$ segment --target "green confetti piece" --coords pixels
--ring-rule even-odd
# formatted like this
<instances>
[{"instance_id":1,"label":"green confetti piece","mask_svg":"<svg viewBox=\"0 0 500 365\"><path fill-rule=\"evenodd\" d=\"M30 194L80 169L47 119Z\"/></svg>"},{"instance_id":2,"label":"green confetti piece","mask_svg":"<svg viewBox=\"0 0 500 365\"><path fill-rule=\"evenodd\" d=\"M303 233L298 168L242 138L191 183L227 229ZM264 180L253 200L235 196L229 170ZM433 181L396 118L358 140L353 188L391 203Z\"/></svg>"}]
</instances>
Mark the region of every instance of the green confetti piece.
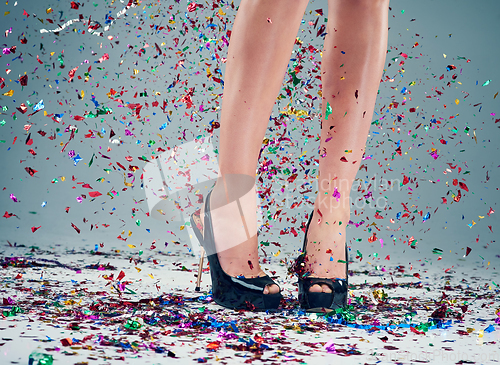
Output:
<instances>
[{"instance_id":1,"label":"green confetti piece","mask_svg":"<svg viewBox=\"0 0 500 365\"><path fill-rule=\"evenodd\" d=\"M439 254L439 255L443 253L443 250L438 248L434 248L433 250L433 254Z\"/></svg>"},{"instance_id":2,"label":"green confetti piece","mask_svg":"<svg viewBox=\"0 0 500 365\"><path fill-rule=\"evenodd\" d=\"M139 321L131 319L130 318L124 326L125 328L133 330L136 330L142 327L142 325Z\"/></svg>"},{"instance_id":3,"label":"green confetti piece","mask_svg":"<svg viewBox=\"0 0 500 365\"><path fill-rule=\"evenodd\" d=\"M325 119L326 121L331 113L332 115L332 108L329 102L327 102L327 105L325 113Z\"/></svg>"},{"instance_id":4,"label":"green confetti piece","mask_svg":"<svg viewBox=\"0 0 500 365\"><path fill-rule=\"evenodd\" d=\"M53 356L48 354L40 353L33 351L29 356L29 364L32 365L52 365L53 363Z\"/></svg>"},{"instance_id":5,"label":"green confetti piece","mask_svg":"<svg viewBox=\"0 0 500 365\"><path fill-rule=\"evenodd\" d=\"M295 86L301 82L301 79L297 78L295 72L293 72L291 73L293 81L293 85Z\"/></svg>"},{"instance_id":6,"label":"green confetti piece","mask_svg":"<svg viewBox=\"0 0 500 365\"><path fill-rule=\"evenodd\" d=\"M486 81L481 85L483 86L485 86L489 85L492 80L488 80Z\"/></svg>"}]
</instances>

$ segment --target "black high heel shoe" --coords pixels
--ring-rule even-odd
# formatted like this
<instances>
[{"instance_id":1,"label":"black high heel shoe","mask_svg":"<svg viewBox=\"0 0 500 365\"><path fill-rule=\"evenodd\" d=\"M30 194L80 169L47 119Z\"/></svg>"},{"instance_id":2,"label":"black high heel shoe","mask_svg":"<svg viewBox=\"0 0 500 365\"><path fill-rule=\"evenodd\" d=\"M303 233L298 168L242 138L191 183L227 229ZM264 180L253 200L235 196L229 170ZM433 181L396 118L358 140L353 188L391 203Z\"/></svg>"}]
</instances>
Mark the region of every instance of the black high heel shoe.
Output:
<instances>
[{"instance_id":1,"label":"black high heel shoe","mask_svg":"<svg viewBox=\"0 0 500 365\"><path fill-rule=\"evenodd\" d=\"M200 286L203 263L203 257L206 250L209 254L208 257L212 282L212 297L217 304L230 309L244 309L257 311L276 310L278 307L282 298L281 292L274 294L263 294L265 287L272 284L277 285L268 275L254 278L232 277L225 273L220 264L216 250L210 211L210 198L212 191L207 194L205 205L204 225L201 224L201 220L198 215L198 222L194 222L197 217L194 213L190 220L194 231L202 247L196 291L200 291Z\"/></svg>"},{"instance_id":2,"label":"black high heel shoe","mask_svg":"<svg viewBox=\"0 0 500 365\"><path fill-rule=\"evenodd\" d=\"M313 209L306 228L302 253L296 260L294 270L298 276L299 293L298 297L301 308L311 312L322 312L326 310L335 310L341 308L345 308L347 305L348 283L348 262L347 241L345 246L346 254L346 279L339 278L333 279L324 278L308 277L305 271L305 261L308 229L314 213ZM310 288L314 285L324 285L330 287L331 293L317 292L309 292Z\"/></svg>"}]
</instances>

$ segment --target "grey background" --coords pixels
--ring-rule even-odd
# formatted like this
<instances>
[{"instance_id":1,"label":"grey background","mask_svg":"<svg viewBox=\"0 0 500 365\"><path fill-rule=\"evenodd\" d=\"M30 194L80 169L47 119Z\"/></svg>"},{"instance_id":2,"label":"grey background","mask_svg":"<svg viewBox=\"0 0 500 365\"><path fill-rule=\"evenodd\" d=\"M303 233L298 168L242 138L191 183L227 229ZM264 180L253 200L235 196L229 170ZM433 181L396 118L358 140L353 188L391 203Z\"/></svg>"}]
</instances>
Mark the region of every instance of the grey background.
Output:
<instances>
[{"instance_id":1,"label":"grey background","mask_svg":"<svg viewBox=\"0 0 500 365\"><path fill-rule=\"evenodd\" d=\"M231 27L237 10L225 3L221 4L228 20L226 27L214 14L211 3L187 15L199 29L195 31L186 16L187 2L163 2L160 6L143 2L115 21L103 37L89 34L86 23L74 23L58 33L40 33L40 28L51 29L78 16L105 24L107 13L115 18L124 5L116 1L112 4L83 2L78 10L71 9L69 3L18 1L16 7L12 1L2 6L4 29L13 31L3 38L3 48L17 46L16 53L3 54L1 76L6 79L1 94L14 89L13 97L0 95L4 125L0 127L1 213L8 212L17 215L10 218L0 218L1 245L33 245L50 251L59 246L77 250L102 250L149 251L153 242L157 251L189 252L189 239L173 211L168 223L147 217L148 208L141 182L142 156L150 159L155 148L171 148L205 134L211 121L218 120L221 85L207 78L207 62L212 73L221 79L225 65L214 57L214 48L220 57L227 56L227 46L219 40ZM430 267L443 270L466 264L478 270L478 275L486 275L498 266L500 250L495 240L498 228L498 212L487 216L490 207L496 211L498 200L498 100L498 63L500 8L498 1L423 1L393 0L390 5L388 51L384 74L395 81L381 83L373 121L385 116L380 125L372 125L367 142L366 170L360 170L355 185L369 186L378 204L364 204L360 194L353 192L351 198L360 205L350 218L360 226L350 226L347 234L353 260L358 249L377 271L383 266L408 265L425 270ZM307 192L317 172L287 184L283 168L304 170L298 166L317 158L319 142L316 138L303 139L302 133L316 136L320 133L318 117L302 122L291 116L288 121L287 136L296 144L281 143L278 150L263 149L261 158L271 158L280 171L271 179L263 171L261 189L271 187L273 195L266 204L265 217L271 227L262 227L260 241L271 243L263 249L273 262L293 257L302 243L303 235L299 228L311 210L316 195ZM297 37L321 50L323 40L315 34L327 16L327 1L310 1ZM303 82L292 89L294 102L307 100L302 90L313 65L306 61L299 77ZM386 191L380 187L380 178L403 180L403 174L412 179L407 185ZM123 171L117 164L138 166L133 186L125 186ZM191 110L179 100L191 86L196 88L192 97L197 113L190 121ZM15 108L28 101L34 105L43 99L45 109L29 117L34 107L22 114ZM469 189L458 203L451 203L459 187L451 185L454 178L466 183ZM104 107L112 108L113 113L77 121L72 117L93 113ZM284 132L271 121L266 136L272 140ZM271 118L277 118L290 99L277 100ZM106 96L111 88L122 93L123 106ZM321 105L316 100L311 109L304 104L294 104L295 108L318 113ZM140 103L143 107L138 120L126 103ZM411 212L409 217L396 220L396 213L405 211L401 203L406 204ZM62 147L70 138L69 125L77 126L78 131L62 153ZM67 155L72 149L83 158L76 166ZM221 48L207 47L202 35L210 39L217 39ZM157 100L161 106L167 98L169 115L151 104ZM91 130L97 132L104 128L103 138L84 138ZM65 113L59 124L44 114ZM23 88L16 80L26 72L29 84ZM292 162L280 167L281 156L292 154ZM109 139L111 128L123 144L113 144ZM73 82L68 82L68 71L78 66ZM267 219L281 209L281 222ZM401 52L409 55L403 66L398 66ZM435 161L430 155L430 148L437 148L439 156ZM442 261L431 251L435 248L443 250ZM109 61L94 63L105 53L109 53ZM314 82L310 95L317 95L319 82ZM408 241L412 235L417 243L414 249L409 248ZM92 200L88 191L99 191L102 195ZM402 155L393 157L400 139ZM165 54L156 58L156 42ZM419 211L432 214L424 223ZM213 17L214 27L208 28L206 17ZM457 168L444 175L449 162ZM288 233L292 225L299 233L297 237ZM154 25L171 27L157 33ZM26 166L38 171L32 176L25 171ZM378 239L372 243L367 240L375 231ZM283 86L290 85L291 76L286 74ZM398 108L388 109L390 102L400 102ZM60 68L59 54L63 51L64 68ZM30 132L34 143L29 146L25 142ZM319 18L316 30L307 24ZM290 210L291 203L302 201L299 207ZM75 200L82 194L87 195L81 204ZM218 144L218 130L214 133L214 146ZM97 109L91 99L92 93L99 104ZM89 65L89 82L83 82ZM374 219L376 209L384 219ZM118 191L119 196L106 195L113 190ZM315 9L323 9L324 15L318 16ZM456 66L455 71L445 69L450 64ZM442 121L438 129L432 118ZM392 132L391 127L400 128L400 134ZM167 23L173 13L176 23ZM400 93L405 86L412 94ZM409 107L418 108L416 113L409 113ZM9 195L14 194L20 202L14 202ZM464 259L466 247L473 249ZM19 39L24 37L28 40L24 46ZM397 122L397 113L406 117ZM79 235L70 223L81 229ZM175 53L189 47L182 55ZM46 138L56 133L54 141ZM27 152L32 147L37 156ZM40 229L32 234L31 226ZM469 136L463 131L470 126ZM38 130L48 133L43 138ZM134 135L126 136L126 128ZM305 151L302 162L297 159ZM22 128L31 125L28 133ZM442 196L449 202L442 205ZM292 53L289 72L294 61ZM185 61L174 69L179 60ZM92 189L82 188L89 183Z\"/></svg>"}]
</instances>

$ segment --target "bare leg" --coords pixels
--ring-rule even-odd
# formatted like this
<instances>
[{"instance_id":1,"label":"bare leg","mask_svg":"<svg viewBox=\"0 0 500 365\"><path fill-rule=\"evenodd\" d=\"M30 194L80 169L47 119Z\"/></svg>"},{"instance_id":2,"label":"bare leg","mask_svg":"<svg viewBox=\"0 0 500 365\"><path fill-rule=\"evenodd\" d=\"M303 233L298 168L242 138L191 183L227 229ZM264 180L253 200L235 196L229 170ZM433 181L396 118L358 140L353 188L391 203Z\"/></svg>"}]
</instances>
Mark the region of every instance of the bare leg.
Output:
<instances>
[{"instance_id":1,"label":"bare leg","mask_svg":"<svg viewBox=\"0 0 500 365\"><path fill-rule=\"evenodd\" d=\"M220 120L219 179L214 188L211 198L211 207L222 206L228 203L227 197L239 188L233 185L242 180L255 179L259 153L268 123L269 118L284 77L293 46L308 0L242 0L235 21L230 42L225 73L225 86ZM223 212L212 212L212 216L215 240L221 266L228 275L235 276L256 277L264 274L259 265L258 248L258 240L256 229L245 229L248 239L243 240L241 244L235 246L234 227L241 227L242 221L238 212L231 214L231 208ZM242 200L242 209L245 213L246 227L256 227L256 197L254 184L253 197ZM274 284L263 292L267 293L278 293L278 287Z\"/></svg>"},{"instance_id":2,"label":"bare leg","mask_svg":"<svg viewBox=\"0 0 500 365\"><path fill-rule=\"evenodd\" d=\"M308 270L313 276L327 278L345 278L345 263L337 260L345 261L345 227L349 220L350 214L349 194L363 154L371 122L386 55L388 32L388 12L389 0L329 0L328 21L322 60L322 88L323 96L322 115L322 135L320 145L321 154L319 168L318 194L315 204L315 212L309 229L307 250ZM310 290L318 292L331 292L327 286L314 285ZM325 121L327 104L331 104L332 112Z\"/></svg>"}]
</instances>

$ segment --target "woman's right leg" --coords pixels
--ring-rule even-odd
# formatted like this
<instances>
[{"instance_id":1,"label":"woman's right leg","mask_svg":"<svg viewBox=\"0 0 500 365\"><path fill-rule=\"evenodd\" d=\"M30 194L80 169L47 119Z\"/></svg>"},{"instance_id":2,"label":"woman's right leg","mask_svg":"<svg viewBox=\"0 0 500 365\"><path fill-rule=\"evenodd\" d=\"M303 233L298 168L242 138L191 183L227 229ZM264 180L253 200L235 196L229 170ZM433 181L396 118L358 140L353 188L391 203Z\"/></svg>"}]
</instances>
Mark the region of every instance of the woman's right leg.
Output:
<instances>
[{"instance_id":1,"label":"woman's right leg","mask_svg":"<svg viewBox=\"0 0 500 365\"><path fill-rule=\"evenodd\" d=\"M248 278L264 275L259 265L257 232L255 179L259 153L272 110L283 80L297 34L308 0L242 0L234 24L230 41L224 80L225 84L220 119L219 178L212 193L210 201L212 210L211 214L216 245L221 266L228 275L235 276L242 275ZM240 199L241 207L234 204L227 204L235 197L241 196L241 184L248 185L249 180L252 193ZM278 293L278 287L274 284L263 292L267 293ZM244 216L242 226L241 210Z\"/></svg>"}]
</instances>

